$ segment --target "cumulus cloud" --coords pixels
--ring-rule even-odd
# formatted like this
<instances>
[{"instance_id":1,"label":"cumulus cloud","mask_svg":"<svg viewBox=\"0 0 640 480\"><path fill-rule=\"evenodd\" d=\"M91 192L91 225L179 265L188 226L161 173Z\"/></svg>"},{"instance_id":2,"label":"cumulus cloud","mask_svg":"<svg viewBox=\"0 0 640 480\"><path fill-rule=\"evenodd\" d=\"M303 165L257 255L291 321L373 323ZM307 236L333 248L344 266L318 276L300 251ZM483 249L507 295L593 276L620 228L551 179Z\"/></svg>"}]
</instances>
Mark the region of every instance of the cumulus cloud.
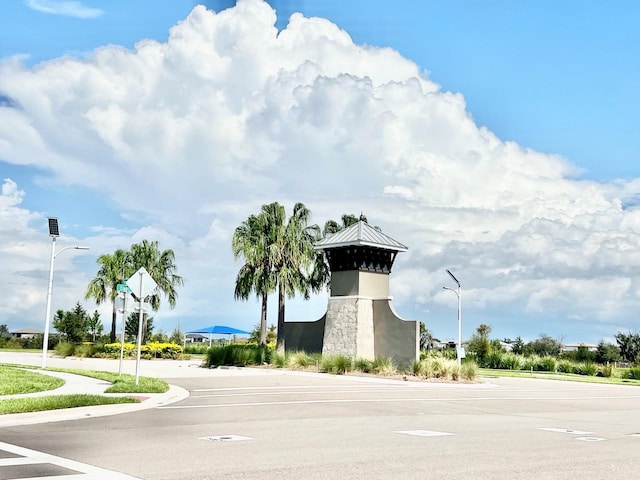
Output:
<instances>
[{"instance_id":1,"label":"cumulus cloud","mask_svg":"<svg viewBox=\"0 0 640 480\"><path fill-rule=\"evenodd\" d=\"M363 211L372 223L411 248L395 266L391 287L399 312L438 324L437 313L455 301L441 291L445 268L457 269L465 289L465 307L477 312L496 309L605 322L620 319L620 325L638 326L633 313L638 307L640 210L632 208L640 190L640 179L604 183L579 179L579 169L557 155L533 151L500 139L487 128L476 125L462 94L444 91L415 64L391 49L354 44L348 33L326 20L293 14L286 28L277 32L273 8L261 0L239 0L236 7L216 13L199 6L172 28L166 43L142 39L133 50L106 45L84 59L61 58L29 68L12 58L0 63L0 92L21 108L0 108L0 158L15 165L32 165L51 174L48 180L59 185L82 185L110 201L140 226L135 232L116 232L103 224L90 239L104 248L152 236L179 253L187 285L174 317L222 312L230 318L247 317L256 306L232 302L233 281L238 268L231 257L229 242L235 226L265 203L277 200L289 205L302 200L312 211L316 222ZM35 213L20 211L16 184L4 183L1 208L23 222L20 230L28 232ZM293 302L288 318L314 319L322 314L323 297L311 305Z\"/></svg>"},{"instance_id":2,"label":"cumulus cloud","mask_svg":"<svg viewBox=\"0 0 640 480\"><path fill-rule=\"evenodd\" d=\"M26 0L25 3L30 9L44 13L56 15L67 16L84 19L95 18L103 14L103 10L96 8L88 7L82 4L81 2L72 0Z\"/></svg>"}]
</instances>

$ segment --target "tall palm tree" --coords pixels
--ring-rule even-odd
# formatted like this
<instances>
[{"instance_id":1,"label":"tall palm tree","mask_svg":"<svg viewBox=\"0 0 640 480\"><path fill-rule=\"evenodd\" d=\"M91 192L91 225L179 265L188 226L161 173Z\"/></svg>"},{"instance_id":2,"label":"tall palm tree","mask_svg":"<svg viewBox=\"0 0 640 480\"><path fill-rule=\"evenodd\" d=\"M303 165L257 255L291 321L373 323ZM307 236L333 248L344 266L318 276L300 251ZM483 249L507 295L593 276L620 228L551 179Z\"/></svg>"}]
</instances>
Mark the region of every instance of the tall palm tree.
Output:
<instances>
[{"instance_id":1,"label":"tall palm tree","mask_svg":"<svg viewBox=\"0 0 640 480\"><path fill-rule=\"evenodd\" d=\"M295 203L292 214L285 225L283 217L281 223L274 226L278 233L273 250L273 266L278 287L278 314L277 337L277 348L280 352L285 348L285 297L293 298L298 291L305 299L309 299L311 291L319 291L325 282L320 281L319 273L314 268L317 264L317 252L313 249L314 244L320 237L320 228L316 225L308 225L311 215L309 210L303 203Z\"/></svg>"},{"instance_id":2,"label":"tall palm tree","mask_svg":"<svg viewBox=\"0 0 640 480\"><path fill-rule=\"evenodd\" d=\"M97 263L100 267L95 277L90 281L85 294L85 299L93 298L98 305L108 300L112 305L112 320L110 334L110 341L114 343L116 338L117 312L115 304L115 300L118 294L117 290L117 286L123 279L127 279L133 272L128 264L128 253L122 249L118 249L112 254L104 254L97 258Z\"/></svg>"},{"instance_id":3,"label":"tall palm tree","mask_svg":"<svg viewBox=\"0 0 640 480\"><path fill-rule=\"evenodd\" d=\"M130 249L129 255L131 270L132 274L143 266L158 285L157 290L150 297L149 302L153 310L156 311L160 308L160 292L168 299L170 307L174 309L177 298L177 294L176 287L184 284L184 279L176 273L177 269L175 262L175 253L170 249L160 251L159 246L157 241L149 241L145 239L141 242L137 244L133 244ZM143 314L142 319L143 327L143 331L146 331L146 314Z\"/></svg>"},{"instance_id":4,"label":"tall palm tree","mask_svg":"<svg viewBox=\"0 0 640 480\"><path fill-rule=\"evenodd\" d=\"M276 282L273 273L272 254L273 246L276 236L276 229L273 227L279 223L278 218L284 214L284 210L276 208L274 204L263 206L260 215L251 215L236 228L232 240L232 251L236 260L241 259L245 262L238 273L234 291L234 298L247 300L253 291L261 301L260 334L260 345L264 347L266 343L267 329L267 308L268 294L275 290Z\"/></svg>"}]
</instances>

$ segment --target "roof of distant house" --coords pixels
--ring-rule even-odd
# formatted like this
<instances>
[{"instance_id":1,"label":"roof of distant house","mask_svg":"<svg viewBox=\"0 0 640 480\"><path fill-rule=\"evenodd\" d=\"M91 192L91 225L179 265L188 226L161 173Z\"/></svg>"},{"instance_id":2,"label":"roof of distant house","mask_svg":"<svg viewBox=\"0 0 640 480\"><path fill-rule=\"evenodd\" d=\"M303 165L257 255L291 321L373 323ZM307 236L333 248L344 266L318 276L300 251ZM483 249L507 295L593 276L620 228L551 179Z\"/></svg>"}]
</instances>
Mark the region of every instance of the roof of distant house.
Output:
<instances>
[{"instance_id":1,"label":"roof of distant house","mask_svg":"<svg viewBox=\"0 0 640 480\"><path fill-rule=\"evenodd\" d=\"M43 332L44 331L38 329L32 328L25 328L21 329L15 330L10 333L14 334L42 334Z\"/></svg>"}]
</instances>

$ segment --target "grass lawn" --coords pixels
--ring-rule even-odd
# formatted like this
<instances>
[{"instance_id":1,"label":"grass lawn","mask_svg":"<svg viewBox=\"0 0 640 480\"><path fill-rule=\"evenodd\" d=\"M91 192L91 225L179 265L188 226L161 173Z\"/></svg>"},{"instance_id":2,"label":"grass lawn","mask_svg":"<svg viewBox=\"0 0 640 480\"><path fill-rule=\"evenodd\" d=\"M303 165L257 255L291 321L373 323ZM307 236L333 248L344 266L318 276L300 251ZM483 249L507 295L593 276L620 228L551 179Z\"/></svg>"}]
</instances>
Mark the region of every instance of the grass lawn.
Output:
<instances>
[{"instance_id":1,"label":"grass lawn","mask_svg":"<svg viewBox=\"0 0 640 480\"><path fill-rule=\"evenodd\" d=\"M491 369L483 368L479 370L479 376L490 377L505 377L528 378L534 378L550 380L572 381L576 382L608 384L640 386L640 380L623 379L618 376L606 377L602 377L562 373L558 373L534 371L533 373L520 370L513 370Z\"/></svg>"},{"instance_id":2,"label":"grass lawn","mask_svg":"<svg viewBox=\"0 0 640 480\"><path fill-rule=\"evenodd\" d=\"M129 403L138 403L139 400L127 397L108 397L97 395L89 395L78 394L74 395L51 395L40 397L33 397L25 398L0 400L0 415L44 411L77 407Z\"/></svg>"},{"instance_id":3,"label":"grass lawn","mask_svg":"<svg viewBox=\"0 0 640 480\"><path fill-rule=\"evenodd\" d=\"M104 393L163 393L169 390L169 385L164 381L159 379L148 377L139 377L139 384L135 386L135 376L126 374L120 375L116 373L98 371L75 369L66 369L52 368L50 370L86 376L106 381L112 383L112 386L106 389Z\"/></svg>"},{"instance_id":4,"label":"grass lawn","mask_svg":"<svg viewBox=\"0 0 640 480\"><path fill-rule=\"evenodd\" d=\"M64 380L35 372L7 366L0 365L0 395L11 395L16 394L31 393L55 389L63 385Z\"/></svg>"}]
</instances>

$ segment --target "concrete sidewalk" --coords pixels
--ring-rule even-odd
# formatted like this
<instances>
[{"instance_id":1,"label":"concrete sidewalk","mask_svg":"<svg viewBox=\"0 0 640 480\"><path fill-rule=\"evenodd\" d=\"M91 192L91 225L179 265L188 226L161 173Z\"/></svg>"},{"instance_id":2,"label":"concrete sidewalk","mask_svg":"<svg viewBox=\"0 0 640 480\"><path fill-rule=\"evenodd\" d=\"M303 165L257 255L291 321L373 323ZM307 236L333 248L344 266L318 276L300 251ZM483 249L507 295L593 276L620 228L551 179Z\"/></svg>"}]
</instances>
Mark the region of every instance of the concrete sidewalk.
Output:
<instances>
[{"instance_id":1,"label":"concrete sidewalk","mask_svg":"<svg viewBox=\"0 0 640 480\"><path fill-rule=\"evenodd\" d=\"M52 422L126 413L173 403L188 397L188 391L172 384L167 392L159 394L148 393L140 394L112 394L104 392L111 384L105 381L81 375L37 369L31 371L63 379L65 384L56 389L31 393L0 396L0 400L15 398L36 397L57 395L90 394L108 396L131 396L139 399L141 403L133 403L84 407L28 413L0 415L0 427ZM98 359L60 358L51 356L47 360L47 366L55 368L61 368L106 371L117 373L120 367L118 360ZM188 376L187 371L194 372L208 369L198 369L200 362L182 361L170 368L162 361L164 367L155 364L153 368L143 368L150 361L140 365L141 376L163 377L150 372L157 373L162 370L166 373L171 372L173 378ZM41 354L16 352L0 352L0 363L16 365L35 366L41 365ZM128 360L123 363L123 373L135 374L135 363Z\"/></svg>"}]
</instances>

